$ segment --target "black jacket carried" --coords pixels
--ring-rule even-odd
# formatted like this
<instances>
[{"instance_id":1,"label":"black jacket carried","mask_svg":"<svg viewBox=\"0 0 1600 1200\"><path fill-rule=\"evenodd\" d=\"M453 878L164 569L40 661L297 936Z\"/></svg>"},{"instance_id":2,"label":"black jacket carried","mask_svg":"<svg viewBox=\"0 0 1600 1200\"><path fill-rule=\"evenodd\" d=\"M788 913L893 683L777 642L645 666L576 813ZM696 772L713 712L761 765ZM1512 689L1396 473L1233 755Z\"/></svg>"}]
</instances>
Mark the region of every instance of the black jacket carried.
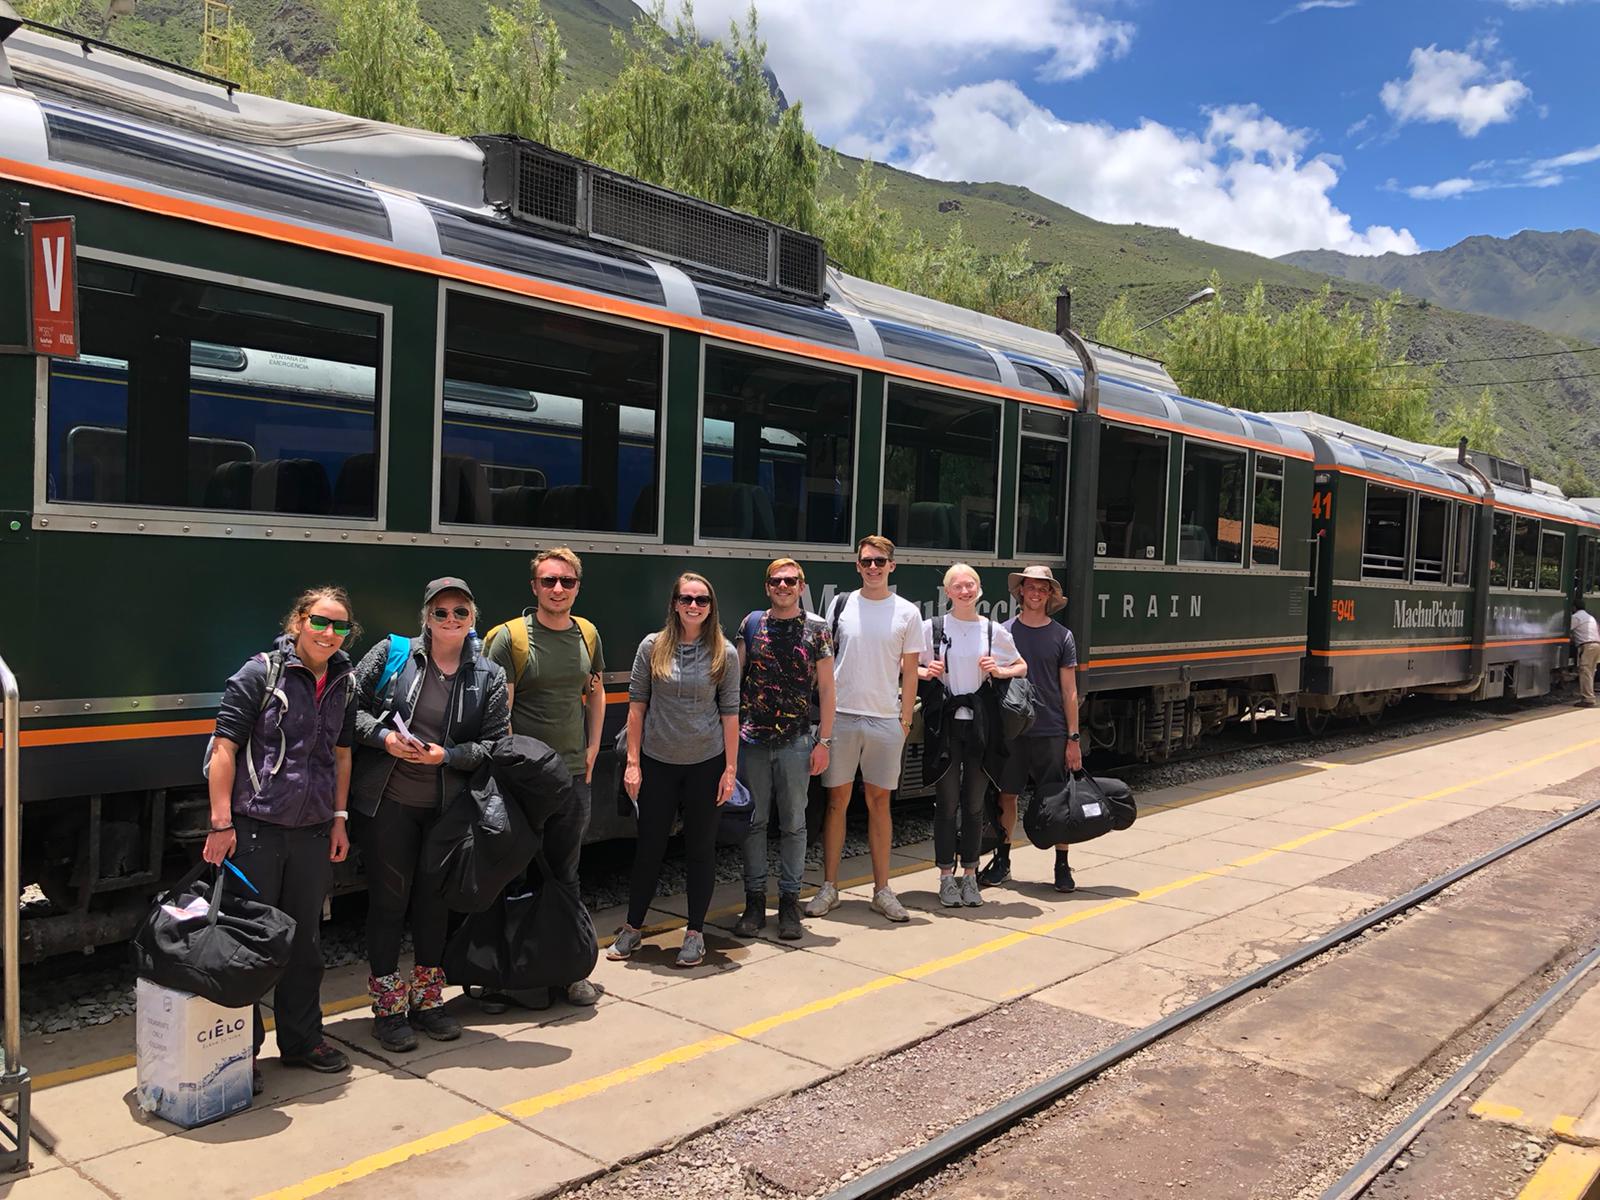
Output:
<instances>
[{"instance_id":1,"label":"black jacket carried","mask_svg":"<svg viewBox=\"0 0 1600 1200\"><path fill-rule=\"evenodd\" d=\"M358 697L355 730L357 746L349 804L362 815L374 816L397 760L384 749L384 735L394 730L395 713L409 721L428 666L425 637L412 638L408 660L385 685L381 696L375 689L388 658L388 639L377 641L356 666ZM445 735L442 741L447 756L440 768L441 806L447 806L467 788L474 773L487 762L495 740L509 733L509 696L503 668L481 654L477 637L466 639L447 710Z\"/></svg>"},{"instance_id":2,"label":"black jacket carried","mask_svg":"<svg viewBox=\"0 0 1600 1200\"><path fill-rule=\"evenodd\" d=\"M989 780L997 788L1010 748L1003 735L998 690L992 680L985 680L975 693L964 695L950 695L945 677L920 681L918 688L924 736L923 783L930 785L936 783L951 765L952 755L949 745L951 729L955 722L954 713L964 706L972 711L974 728L984 748L983 770ZM933 624L936 638L942 628L942 619L936 618Z\"/></svg>"}]
</instances>

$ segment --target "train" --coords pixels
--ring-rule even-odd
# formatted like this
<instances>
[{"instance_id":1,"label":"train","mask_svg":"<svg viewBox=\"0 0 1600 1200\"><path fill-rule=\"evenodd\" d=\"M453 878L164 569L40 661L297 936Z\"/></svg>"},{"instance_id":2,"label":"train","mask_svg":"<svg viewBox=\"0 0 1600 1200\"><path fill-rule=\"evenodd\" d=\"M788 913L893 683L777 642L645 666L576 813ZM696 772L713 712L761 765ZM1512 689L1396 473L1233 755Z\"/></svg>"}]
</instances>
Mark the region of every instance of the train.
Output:
<instances>
[{"instance_id":1,"label":"train","mask_svg":"<svg viewBox=\"0 0 1600 1200\"><path fill-rule=\"evenodd\" d=\"M609 734L622 722L634 645L661 622L670 579L690 564L716 584L729 625L760 603L766 561L787 554L803 563L812 612L855 584L855 540L881 532L898 544L896 587L933 614L944 567L958 559L978 569L989 615L1011 615L1006 573L1042 561L1064 578L1080 660L1082 723L1091 756L1163 760L1231 722L1271 712L1318 732L1334 719L1371 720L1412 692L1474 700L1544 695L1571 672L1570 607L1600 576L1600 514L1495 455L1399 441L1313 413L1259 415L1184 396L1159 361L921 298L842 273L815 238L659 188L510 136L444 137L253 96L186 72L20 29L0 44L0 281L16 280L24 217L74 219L78 357L0 351L0 573L13 582L0 624L0 651L22 682L23 872L52 903L25 927L23 954L35 958L121 939L157 885L191 860L207 822L199 762L226 676L270 640L291 597L312 582L345 583L370 639L415 628L421 582L447 573L471 580L489 622L530 605L528 560L539 547L570 544L586 564L577 608L601 629ZM629 824L600 799L589 837L628 836ZM918 747L909 746L902 793L925 793ZM613 792L617 765L602 753L595 796Z\"/></svg>"}]
</instances>

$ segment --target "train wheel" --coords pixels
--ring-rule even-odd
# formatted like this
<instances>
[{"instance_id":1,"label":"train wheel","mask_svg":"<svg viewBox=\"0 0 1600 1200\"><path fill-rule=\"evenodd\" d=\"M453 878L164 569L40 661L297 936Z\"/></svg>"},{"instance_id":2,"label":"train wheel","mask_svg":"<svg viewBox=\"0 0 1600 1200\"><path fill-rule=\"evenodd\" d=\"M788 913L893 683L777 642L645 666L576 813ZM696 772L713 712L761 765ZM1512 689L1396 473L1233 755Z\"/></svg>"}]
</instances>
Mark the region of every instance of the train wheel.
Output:
<instances>
[{"instance_id":1,"label":"train wheel","mask_svg":"<svg viewBox=\"0 0 1600 1200\"><path fill-rule=\"evenodd\" d=\"M1380 708L1373 711L1360 714L1362 722L1368 728L1377 727L1381 722L1384 709Z\"/></svg>"},{"instance_id":2,"label":"train wheel","mask_svg":"<svg viewBox=\"0 0 1600 1200\"><path fill-rule=\"evenodd\" d=\"M1313 737L1320 737L1325 734L1332 720L1331 714L1326 710L1303 708L1297 709L1297 718L1302 731Z\"/></svg>"}]
</instances>

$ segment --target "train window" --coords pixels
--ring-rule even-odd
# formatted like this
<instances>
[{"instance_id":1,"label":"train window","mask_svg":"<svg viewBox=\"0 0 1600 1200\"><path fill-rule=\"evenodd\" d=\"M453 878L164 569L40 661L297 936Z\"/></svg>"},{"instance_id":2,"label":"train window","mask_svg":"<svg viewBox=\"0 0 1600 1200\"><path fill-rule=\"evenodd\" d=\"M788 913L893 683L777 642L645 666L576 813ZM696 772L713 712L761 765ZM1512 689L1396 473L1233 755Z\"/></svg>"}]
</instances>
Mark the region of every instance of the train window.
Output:
<instances>
[{"instance_id":1,"label":"train window","mask_svg":"<svg viewBox=\"0 0 1600 1200\"><path fill-rule=\"evenodd\" d=\"M1369 483L1367 487L1366 509L1362 559L1362 578L1403 580L1405 576L1411 497L1405 491Z\"/></svg>"},{"instance_id":2,"label":"train window","mask_svg":"<svg viewBox=\"0 0 1600 1200\"><path fill-rule=\"evenodd\" d=\"M1476 510L1473 506L1458 503L1453 505L1455 511L1451 583L1457 585L1469 585L1471 578L1471 556Z\"/></svg>"},{"instance_id":3,"label":"train window","mask_svg":"<svg viewBox=\"0 0 1600 1200\"><path fill-rule=\"evenodd\" d=\"M899 546L926 549L964 549L987 555L996 553L996 518L1001 410L995 403L898 384L890 384L887 404L882 529Z\"/></svg>"},{"instance_id":4,"label":"train window","mask_svg":"<svg viewBox=\"0 0 1600 1200\"><path fill-rule=\"evenodd\" d=\"M1543 531L1541 541L1541 551L1539 573L1539 590L1559 592L1563 590L1562 577L1565 535L1559 532Z\"/></svg>"},{"instance_id":5,"label":"train window","mask_svg":"<svg viewBox=\"0 0 1600 1200\"><path fill-rule=\"evenodd\" d=\"M1582 540L1584 556L1583 561L1582 591L1587 595L1600 591L1600 540L1586 535Z\"/></svg>"},{"instance_id":6,"label":"train window","mask_svg":"<svg viewBox=\"0 0 1600 1200\"><path fill-rule=\"evenodd\" d=\"M441 523L569 531L656 534L662 379L662 337L657 333L474 295L449 292L446 305L439 509Z\"/></svg>"},{"instance_id":7,"label":"train window","mask_svg":"<svg viewBox=\"0 0 1600 1200\"><path fill-rule=\"evenodd\" d=\"M1281 546L1281 527L1284 461L1282 457L1258 454L1256 458L1252 518L1251 563L1258 566L1280 564Z\"/></svg>"},{"instance_id":8,"label":"train window","mask_svg":"<svg viewBox=\"0 0 1600 1200\"><path fill-rule=\"evenodd\" d=\"M1490 554L1489 581L1491 586L1505 587L1510 585L1510 568L1512 549L1512 516L1506 513L1496 513L1493 518Z\"/></svg>"},{"instance_id":9,"label":"train window","mask_svg":"<svg viewBox=\"0 0 1600 1200\"><path fill-rule=\"evenodd\" d=\"M850 541L857 391L856 376L789 361L708 346L705 353L704 402L701 430L700 537L768 542L845 544Z\"/></svg>"},{"instance_id":10,"label":"train window","mask_svg":"<svg viewBox=\"0 0 1600 1200\"><path fill-rule=\"evenodd\" d=\"M1025 406L1022 411L1015 545L1018 555L1042 555L1057 559L1065 554L1067 486L1069 470L1069 450L1067 416L1062 413Z\"/></svg>"},{"instance_id":11,"label":"train window","mask_svg":"<svg viewBox=\"0 0 1600 1200\"><path fill-rule=\"evenodd\" d=\"M1516 589L1533 590L1537 587L1541 523L1537 520L1516 515L1514 519L1513 543L1511 565L1511 586Z\"/></svg>"},{"instance_id":12,"label":"train window","mask_svg":"<svg viewBox=\"0 0 1600 1200\"><path fill-rule=\"evenodd\" d=\"M82 359L49 364L47 497L52 501L368 518L377 517L380 378L383 340L381 315L284 295L85 260L79 266Z\"/></svg>"},{"instance_id":13,"label":"train window","mask_svg":"<svg viewBox=\"0 0 1600 1200\"><path fill-rule=\"evenodd\" d=\"M1445 579L1445 558L1448 541L1448 522L1451 505L1448 501L1419 495L1417 503L1417 515L1413 567L1413 579L1417 581L1443 583Z\"/></svg>"},{"instance_id":14,"label":"train window","mask_svg":"<svg viewBox=\"0 0 1600 1200\"><path fill-rule=\"evenodd\" d=\"M1184 446L1180 502L1178 560L1242 565L1245 498L1246 453L1186 438Z\"/></svg>"},{"instance_id":15,"label":"train window","mask_svg":"<svg viewBox=\"0 0 1600 1200\"><path fill-rule=\"evenodd\" d=\"M1168 437L1108 424L1103 431L1097 488L1096 554L1103 558L1163 560L1169 445Z\"/></svg>"}]
</instances>

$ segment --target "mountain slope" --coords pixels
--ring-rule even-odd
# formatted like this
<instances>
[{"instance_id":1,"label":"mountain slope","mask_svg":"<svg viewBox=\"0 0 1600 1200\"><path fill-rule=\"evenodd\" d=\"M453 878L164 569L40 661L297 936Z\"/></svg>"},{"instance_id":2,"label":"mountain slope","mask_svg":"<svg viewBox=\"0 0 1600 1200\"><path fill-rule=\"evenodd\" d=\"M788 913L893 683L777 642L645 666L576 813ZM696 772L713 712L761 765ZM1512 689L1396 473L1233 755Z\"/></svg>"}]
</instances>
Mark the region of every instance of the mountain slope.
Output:
<instances>
[{"instance_id":1,"label":"mountain slope","mask_svg":"<svg viewBox=\"0 0 1600 1200\"><path fill-rule=\"evenodd\" d=\"M1447 249L1406 256L1355 257L1328 251L1306 251L1283 256L1278 262L1403 292L1451 308L1497 316L1600 343L1600 235L1580 228L1563 232L1525 231L1507 239L1484 236L1470 237Z\"/></svg>"}]
</instances>

